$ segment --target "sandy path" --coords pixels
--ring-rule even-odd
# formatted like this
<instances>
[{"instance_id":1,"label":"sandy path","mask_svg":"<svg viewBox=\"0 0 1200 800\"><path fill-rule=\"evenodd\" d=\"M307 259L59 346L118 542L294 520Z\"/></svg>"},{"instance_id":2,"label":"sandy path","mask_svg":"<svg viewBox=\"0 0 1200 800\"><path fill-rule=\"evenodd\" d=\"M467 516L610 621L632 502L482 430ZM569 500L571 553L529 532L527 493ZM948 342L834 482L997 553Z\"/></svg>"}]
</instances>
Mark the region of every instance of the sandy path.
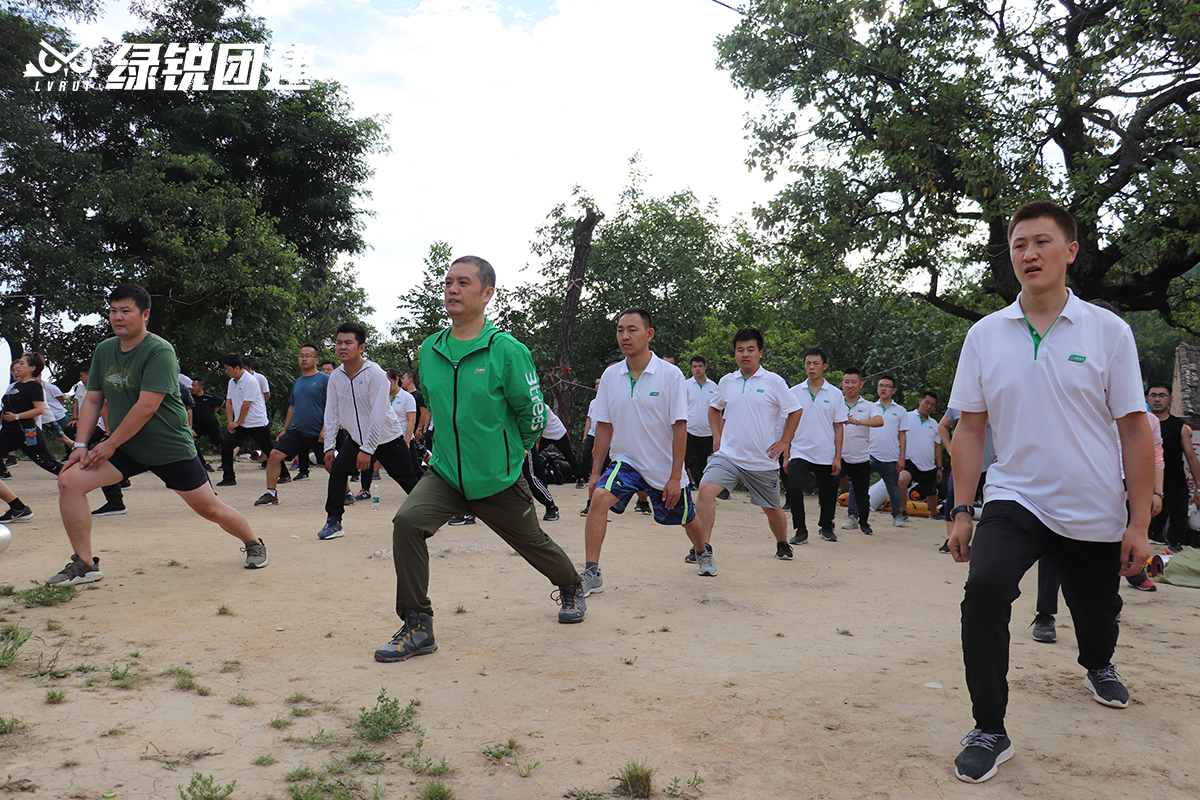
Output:
<instances>
[{"instance_id":1,"label":"sandy path","mask_svg":"<svg viewBox=\"0 0 1200 800\"><path fill-rule=\"evenodd\" d=\"M370 655L397 628L390 554L390 515L361 504L346 511L346 538L324 543L314 537L323 520L323 480L281 487L280 507L252 508L263 484L261 472L248 464L222 497L244 511L269 548L271 564L265 571L244 571L237 542L196 517L149 475L126 492L129 515L96 520L95 539L106 577L64 606L25 609L13 598L0 598L2 623L36 631L14 666L0 672L0 717L18 717L25 726L0 738L0 796L20 795L21 780L36 784L35 798L174 798L196 770L237 784L234 798L288 797L285 774L304 764L318 770L364 745L347 727L383 688L403 702L420 698L421 758L445 759L458 770L445 779L459 798L557 798L578 787L605 794L615 786L609 778L631 758L656 767L656 791L697 774L706 782L693 795L709 798L1194 798L1200 795L1200 690L1196 677L1200 592L1167 586L1148 595L1121 585L1126 604L1117 661L1134 696L1122 712L1097 705L1082 685L1068 612L1059 615L1060 643L1042 646L1028 637L1036 587L1032 573L1014 610L1009 729L1018 753L989 784L971 787L953 778L952 761L971 722L959 647L958 609L966 568L937 553L943 525L919 519L902 531L879 519L874 538L848 532L837 545L814 540L791 563L777 562L763 516L740 496L720 505L714 542L720 576L702 580L683 560L686 537L636 514L613 515L604 556L606 591L591 597L583 625L558 625L549 585L483 525L443 529L431 542L437 654L394 665L375 664ZM0 580L23 588L54 573L69 557L51 478L23 461L11 485L39 516L14 528L15 543L0 559ZM424 780L405 765L417 737L409 732L377 747L388 759L376 774L344 773L363 782L357 796L415 796ZM582 491L555 486L563 520L544 525L574 558L582 560ZM179 691L163 670L185 665L212 694ZM515 758L496 763L481 750L513 737L520 745ZM311 716L293 717L285 698L298 691L314 699ZM119 689L106 671L114 664L141 677L132 689ZM394 510L403 492L385 479L384 506ZM45 703L51 688L66 690L63 704ZM37 676L53 658L62 677ZM270 753L278 763L257 767L252 760ZM270 726L277 717L294 720L286 730ZM241 691L255 706L229 703ZM539 762L526 778L517 769Z\"/></svg>"}]
</instances>

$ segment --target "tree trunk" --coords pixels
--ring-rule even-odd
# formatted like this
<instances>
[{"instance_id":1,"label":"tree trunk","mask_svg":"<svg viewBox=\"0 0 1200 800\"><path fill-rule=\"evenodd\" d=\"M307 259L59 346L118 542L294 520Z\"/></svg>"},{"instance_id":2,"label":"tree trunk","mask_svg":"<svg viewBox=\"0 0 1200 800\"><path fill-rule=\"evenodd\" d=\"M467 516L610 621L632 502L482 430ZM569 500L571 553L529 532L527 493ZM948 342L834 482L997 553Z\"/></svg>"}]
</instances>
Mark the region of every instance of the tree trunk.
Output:
<instances>
[{"instance_id":1,"label":"tree trunk","mask_svg":"<svg viewBox=\"0 0 1200 800\"><path fill-rule=\"evenodd\" d=\"M548 379L548 387L551 397L552 407L570 431L573 420L573 399L575 384L571 364L575 324L583 284L591 249L593 231L604 215L593 208L588 208L584 217L576 222L572 237L574 253L566 290L558 340L555 355L555 365Z\"/></svg>"}]
</instances>

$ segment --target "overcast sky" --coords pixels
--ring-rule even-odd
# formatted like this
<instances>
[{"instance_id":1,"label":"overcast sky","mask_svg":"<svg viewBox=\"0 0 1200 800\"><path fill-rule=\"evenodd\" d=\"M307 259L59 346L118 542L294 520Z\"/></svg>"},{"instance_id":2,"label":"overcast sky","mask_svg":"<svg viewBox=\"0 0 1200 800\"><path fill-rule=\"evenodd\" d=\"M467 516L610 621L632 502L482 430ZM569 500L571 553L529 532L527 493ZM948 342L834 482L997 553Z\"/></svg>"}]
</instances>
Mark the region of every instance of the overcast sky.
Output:
<instances>
[{"instance_id":1,"label":"overcast sky","mask_svg":"<svg viewBox=\"0 0 1200 800\"><path fill-rule=\"evenodd\" d=\"M391 153L371 156L375 169L365 237L371 249L353 260L377 313L370 320L383 329L395 317L396 297L415 286L431 242L447 240L456 254L476 253L497 267L501 285L511 287L533 277L528 242L554 205L570 200L573 185L581 185L605 209L613 209L628 176L628 159L640 151L650 194L663 195L690 187L702 200L716 197L725 216L742 213L773 195L773 187L745 167L744 116L759 112L715 65L714 38L733 29L740 17L710 0L374 0L254 0L251 11L265 18L277 45L297 43L315 47L314 77L342 82L357 115L386 115ZM73 27L80 46L142 26L128 14L126 2L109 2L98 24Z\"/></svg>"}]
</instances>

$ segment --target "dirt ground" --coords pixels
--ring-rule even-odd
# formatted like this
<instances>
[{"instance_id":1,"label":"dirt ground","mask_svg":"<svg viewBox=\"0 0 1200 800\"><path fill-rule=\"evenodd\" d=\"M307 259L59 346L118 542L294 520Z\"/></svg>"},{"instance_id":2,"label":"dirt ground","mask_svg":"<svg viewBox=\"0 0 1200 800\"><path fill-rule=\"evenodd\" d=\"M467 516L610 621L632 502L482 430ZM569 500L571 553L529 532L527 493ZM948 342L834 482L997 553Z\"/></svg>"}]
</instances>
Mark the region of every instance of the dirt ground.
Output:
<instances>
[{"instance_id":1,"label":"dirt ground","mask_svg":"<svg viewBox=\"0 0 1200 800\"><path fill-rule=\"evenodd\" d=\"M560 626L548 584L482 524L444 529L430 540L437 653L398 664L376 664L371 655L396 629L389 519L404 493L385 478L381 513L364 503L346 510L346 538L319 542L325 481L282 485L279 507L252 507L265 482L256 465L239 465L239 484L221 497L244 512L270 551L266 570L245 571L238 542L193 515L152 476L138 477L126 495L128 515L96 519L94 540L105 577L62 606L25 608L16 596L0 598L1 623L36 633L0 675L0 718L23 723L0 741L0 797L171 798L199 772L235 786L233 798L306 797L417 797L428 779L410 765L446 761L456 771L441 778L460 800L607 795L617 786L610 778L633 759L655 768L654 795L716 798L1200 798L1200 685L1197 681L1200 592L1163 585L1153 595L1122 586L1125 608L1116 660L1134 698L1126 711L1099 706L1083 686L1069 613L1060 613L1058 644L1035 644L1027 627L1034 615L1034 574L1014 608L1008 725L1017 753L986 785L970 786L954 779L952 762L972 722L960 652L958 610L967 568L938 553L944 525L916 519L903 531L878 518L873 538L839 530L839 543L811 542L790 563L777 561L763 515L741 495L719 505L714 544L719 576L700 579L684 561L685 535L636 514L612 515L603 560L606 590L589 598L585 623ZM0 581L21 590L56 573L71 554L57 514L54 479L23 461L10 484L38 515L12 527L14 542L0 558ZM381 689L403 705L418 699L414 730L375 745L354 735L361 709L374 707ZM543 526L581 564L584 491L552 486L564 516ZM209 694L177 688L171 667L184 667ZM354 765L345 760L364 747L384 761ZM514 739L515 754L496 760L483 752ZM318 777L289 781L305 765ZM65 692L62 703L47 702L50 689Z\"/></svg>"}]
</instances>

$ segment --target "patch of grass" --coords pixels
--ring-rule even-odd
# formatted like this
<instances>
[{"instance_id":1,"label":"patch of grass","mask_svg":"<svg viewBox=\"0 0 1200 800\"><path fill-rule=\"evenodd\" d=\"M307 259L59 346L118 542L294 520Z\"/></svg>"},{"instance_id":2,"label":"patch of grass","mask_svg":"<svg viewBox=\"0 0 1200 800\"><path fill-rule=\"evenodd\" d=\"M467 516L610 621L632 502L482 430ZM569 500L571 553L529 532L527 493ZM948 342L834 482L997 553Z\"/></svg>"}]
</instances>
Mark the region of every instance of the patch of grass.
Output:
<instances>
[{"instance_id":1,"label":"patch of grass","mask_svg":"<svg viewBox=\"0 0 1200 800\"><path fill-rule=\"evenodd\" d=\"M492 759L497 761L501 761L513 755L520 745L511 736L506 744L498 744L493 747L484 749L483 754Z\"/></svg>"},{"instance_id":2,"label":"patch of grass","mask_svg":"<svg viewBox=\"0 0 1200 800\"><path fill-rule=\"evenodd\" d=\"M297 717L310 716L314 713L314 709L306 707L292 707L292 715Z\"/></svg>"},{"instance_id":3,"label":"patch of grass","mask_svg":"<svg viewBox=\"0 0 1200 800\"><path fill-rule=\"evenodd\" d=\"M96 671L99 668L94 665L85 662L77 665L74 669L75 672L82 673L87 673Z\"/></svg>"},{"instance_id":4,"label":"patch of grass","mask_svg":"<svg viewBox=\"0 0 1200 800\"><path fill-rule=\"evenodd\" d=\"M135 660L140 659L140 651L132 651L129 653L129 657Z\"/></svg>"},{"instance_id":5,"label":"patch of grass","mask_svg":"<svg viewBox=\"0 0 1200 800\"><path fill-rule=\"evenodd\" d=\"M659 628L660 632L669 632L670 630L669 626L664 624Z\"/></svg>"},{"instance_id":6,"label":"patch of grass","mask_svg":"<svg viewBox=\"0 0 1200 800\"><path fill-rule=\"evenodd\" d=\"M45 624L48 631L62 631L62 623L56 620L52 619L47 619Z\"/></svg>"},{"instance_id":7,"label":"patch of grass","mask_svg":"<svg viewBox=\"0 0 1200 800\"><path fill-rule=\"evenodd\" d=\"M406 707L402 709L398 699L388 698L384 687L379 693L375 707L371 709L361 708L359 719L352 727L360 737L369 741L381 741L401 732L417 728L413 723L417 707L421 704L418 699L411 700Z\"/></svg>"},{"instance_id":8,"label":"patch of grass","mask_svg":"<svg viewBox=\"0 0 1200 800\"><path fill-rule=\"evenodd\" d=\"M12 584L0 584L0 597L5 597L12 596L15 591L15 586Z\"/></svg>"},{"instance_id":9,"label":"patch of grass","mask_svg":"<svg viewBox=\"0 0 1200 800\"><path fill-rule=\"evenodd\" d=\"M161 672L159 676L185 677L189 678L193 677L192 671L184 667L178 666L172 666Z\"/></svg>"},{"instance_id":10,"label":"patch of grass","mask_svg":"<svg viewBox=\"0 0 1200 800\"><path fill-rule=\"evenodd\" d=\"M453 790L440 780L434 779L424 784L417 792L416 796L417 800L453 800L454 796Z\"/></svg>"},{"instance_id":11,"label":"patch of grass","mask_svg":"<svg viewBox=\"0 0 1200 800\"><path fill-rule=\"evenodd\" d=\"M614 790L616 794L634 798L649 798L653 796L653 776L655 769L644 762L629 760L617 775L610 777L617 782L617 786Z\"/></svg>"},{"instance_id":12,"label":"patch of grass","mask_svg":"<svg viewBox=\"0 0 1200 800\"><path fill-rule=\"evenodd\" d=\"M346 759L348 763L356 765L374 764L383 763L386 757L383 753L367 748L359 748L349 754Z\"/></svg>"},{"instance_id":13,"label":"patch of grass","mask_svg":"<svg viewBox=\"0 0 1200 800\"><path fill-rule=\"evenodd\" d=\"M75 759L68 759L63 762L60 766L62 768L71 768L79 765L81 762Z\"/></svg>"},{"instance_id":14,"label":"patch of grass","mask_svg":"<svg viewBox=\"0 0 1200 800\"><path fill-rule=\"evenodd\" d=\"M326 633L324 638L333 638L333 631L331 631Z\"/></svg>"},{"instance_id":15,"label":"patch of grass","mask_svg":"<svg viewBox=\"0 0 1200 800\"><path fill-rule=\"evenodd\" d=\"M415 759L409 765L410 769L416 774L421 775L427 775L431 777L439 777L445 775L453 774L457 769L447 762L444 756L440 761L435 763L432 758L427 758L423 761Z\"/></svg>"},{"instance_id":16,"label":"patch of grass","mask_svg":"<svg viewBox=\"0 0 1200 800\"><path fill-rule=\"evenodd\" d=\"M118 667L115 662L109 669L110 678L118 688L129 689L133 688L137 679L137 674L132 672L132 665L127 663L123 669Z\"/></svg>"},{"instance_id":17,"label":"patch of grass","mask_svg":"<svg viewBox=\"0 0 1200 800\"><path fill-rule=\"evenodd\" d=\"M227 673L240 671L241 667L241 663L240 660L235 659L233 660L226 660L219 671L222 673Z\"/></svg>"},{"instance_id":18,"label":"patch of grass","mask_svg":"<svg viewBox=\"0 0 1200 800\"><path fill-rule=\"evenodd\" d=\"M623 663L630 666L634 665L637 659L637 655L632 658L623 658Z\"/></svg>"},{"instance_id":19,"label":"patch of grass","mask_svg":"<svg viewBox=\"0 0 1200 800\"><path fill-rule=\"evenodd\" d=\"M229 616L235 616L234 611L227 605L222 605L217 608L216 615Z\"/></svg>"},{"instance_id":20,"label":"patch of grass","mask_svg":"<svg viewBox=\"0 0 1200 800\"><path fill-rule=\"evenodd\" d=\"M265 754L254 759L253 764L259 766L269 766L277 763L277 759L272 754Z\"/></svg>"},{"instance_id":21,"label":"patch of grass","mask_svg":"<svg viewBox=\"0 0 1200 800\"><path fill-rule=\"evenodd\" d=\"M25 607L30 608L37 606L55 606L66 602L74 598L77 593L76 586L64 584L45 585L35 581L31 581L35 586L30 589L22 590L16 593Z\"/></svg>"},{"instance_id":22,"label":"patch of grass","mask_svg":"<svg viewBox=\"0 0 1200 800\"><path fill-rule=\"evenodd\" d=\"M324 765L325 770L328 775L339 775L344 774L347 770L347 761L334 757L331 761Z\"/></svg>"},{"instance_id":23,"label":"patch of grass","mask_svg":"<svg viewBox=\"0 0 1200 800\"><path fill-rule=\"evenodd\" d=\"M228 800L231 796L236 785L236 780L225 786L222 786L216 782L213 776L206 776L196 772L187 787L178 787L182 800Z\"/></svg>"},{"instance_id":24,"label":"patch of grass","mask_svg":"<svg viewBox=\"0 0 1200 800\"><path fill-rule=\"evenodd\" d=\"M467 613L466 607L462 604L458 604L455 609L454 613L459 614Z\"/></svg>"},{"instance_id":25,"label":"patch of grass","mask_svg":"<svg viewBox=\"0 0 1200 800\"><path fill-rule=\"evenodd\" d=\"M123 735L125 732L125 730L119 726L114 726L100 735L103 737L117 737Z\"/></svg>"},{"instance_id":26,"label":"patch of grass","mask_svg":"<svg viewBox=\"0 0 1200 800\"><path fill-rule=\"evenodd\" d=\"M32 636L32 631L22 631L16 626L6 626L1 634L0 643L0 668L6 668L15 663L20 650Z\"/></svg>"},{"instance_id":27,"label":"patch of grass","mask_svg":"<svg viewBox=\"0 0 1200 800\"><path fill-rule=\"evenodd\" d=\"M181 562L177 560L172 558L167 563L167 567L179 567L184 566Z\"/></svg>"},{"instance_id":28,"label":"patch of grass","mask_svg":"<svg viewBox=\"0 0 1200 800\"><path fill-rule=\"evenodd\" d=\"M211 688L203 685L196 684L195 689L198 695L203 696L209 696L211 693Z\"/></svg>"},{"instance_id":29,"label":"patch of grass","mask_svg":"<svg viewBox=\"0 0 1200 800\"><path fill-rule=\"evenodd\" d=\"M530 764L522 765L514 759L514 764L520 777L527 777L542 763L540 760Z\"/></svg>"},{"instance_id":30,"label":"patch of grass","mask_svg":"<svg viewBox=\"0 0 1200 800\"><path fill-rule=\"evenodd\" d=\"M57 689L48 689L46 693L45 700L47 704L61 704L65 699L66 694L65 690Z\"/></svg>"},{"instance_id":31,"label":"patch of grass","mask_svg":"<svg viewBox=\"0 0 1200 800\"><path fill-rule=\"evenodd\" d=\"M317 773L310 767L306 765L302 765L283 775L288 782L296 782L314 779L318 777Z\"/></svg>"},{"instance_id":32,"label":"patch of grass","mask_svg":"<svg viewBox=\"0 0 1200 800\"><path fill-rule=\"evenodd\" d=\"M837 633L840 635L849 636L853 635L849 629L841 628L837 628Z\"/></svg>"},{"instance_id":33,"label":"patch of grass","mask_svg":"<svg viewBox=\"0 0 1200 800\"><path fill-rule=\"evenodd\" d=\"M230 704L238 706L252 706L257 705L255 701L249 697L244 692L240 691L229 699Z\"/></svg>"},{"instance_id":34,"label":"patch of grass","mask_svg":"<svg viewBox=\"0 0 1200 800\"><path fill-rule=\"evenodd\" d=\"M12 733L25 724L19 719L14 716L8 718L0 717L0 735L6 735Z\"/></svg>"},{"instance_id":35,"label":"patch of grass","mask_svg":"<svg viewBox=\"0 0 1200 800\"><path fill-rule=\"evenodd\" d=\"M604 800L603 796L584 788L575 788L568 791L564 796L572 800Z\"/></svg>"},{"instance_id":36,"label":"patch of grass","mask_svg":"<svg viewBox=\"0 0 1200 800\"><path fill-rule=\"evenodd\" d=\"M282 729L290 726L294 721L285 717L277 716L271 720L269 724L276 729Z\"/></svg>"},{"instance_id":37,"label":"patch of grass","mask_svg":"<svg viewBox=\"0 0 1200 800\"><path fill-rule=\"evenodd\" d=\"M289 705L294 705L306 702L315 702L314 699L306 694L299 692L295 692L287 697L284 702Z\"/></svg>"},{"instance_id":38,"label":"patch of grass","mask_svg":"<svg viewBox=\"0 0 1200 800\"><path fill-rule=\"evenodd\" d=\"M709 597L706 595L701 597L698 601L698 603L703 604L709 604L711 601Z\"/></svg>"}]
</instances>

